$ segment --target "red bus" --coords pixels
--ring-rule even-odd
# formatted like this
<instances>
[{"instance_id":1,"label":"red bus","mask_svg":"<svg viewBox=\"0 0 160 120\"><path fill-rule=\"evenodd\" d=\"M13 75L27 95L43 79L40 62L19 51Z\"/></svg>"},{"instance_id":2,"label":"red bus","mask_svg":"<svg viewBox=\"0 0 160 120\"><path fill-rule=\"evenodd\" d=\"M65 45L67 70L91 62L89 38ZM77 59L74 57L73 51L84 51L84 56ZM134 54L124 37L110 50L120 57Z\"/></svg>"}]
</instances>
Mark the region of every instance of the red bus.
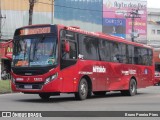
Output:
<instances>
[{"instance_id":1,"label":"red bus","mask_svg":"<svg viewBox=\"0 0 160 120\"><path fill-rule=\"evenodd\" d=\"M132 96L137 93L137 88L143 88L154 84L154 72L153 55L153 51L151 47L133 42L128 41L124 39L117 37L100 33L89 32L82 30L77 27L69 27L61 25L51 25L48 24L44 25L39 25L27 26L17 29L15 32L13 43L12 72L12 90L15 91L31 94L38 94L43 99L47 99L51 96L58 95L61 93L74 93L76 98L80 100L83 100L92 95L92 92L95 95L105 95L109 91L121 91L122 95L127 95Z\"/></svg>"},{"instance_id":2,"label":"red bus","mask_svg":"<svg viewBox=\"0 0 160 120\"><path fill-rule=\"evenodd\" d=\"M160 85L160 50L158 50L154 49L154 55L155 69L155 85Z\"/></svg>"},{"instance_id":3,"label":"red bus","mask_svg":"<svg viewBox=\"0 0 160 120\"><path fill-rule=\"evenodd\" d=\"M10 59L7 58L10 57L11 58L12 54L12 40L2 40L0 43L0 61L1 65L0 63L1 69L0 68L1 73L0 71L1 77L0 79L5 80L7 80L11 78L10 72L11 70L11 59ZM7 55L8 57L6 57Z\"/></svg>"}]
</instances>

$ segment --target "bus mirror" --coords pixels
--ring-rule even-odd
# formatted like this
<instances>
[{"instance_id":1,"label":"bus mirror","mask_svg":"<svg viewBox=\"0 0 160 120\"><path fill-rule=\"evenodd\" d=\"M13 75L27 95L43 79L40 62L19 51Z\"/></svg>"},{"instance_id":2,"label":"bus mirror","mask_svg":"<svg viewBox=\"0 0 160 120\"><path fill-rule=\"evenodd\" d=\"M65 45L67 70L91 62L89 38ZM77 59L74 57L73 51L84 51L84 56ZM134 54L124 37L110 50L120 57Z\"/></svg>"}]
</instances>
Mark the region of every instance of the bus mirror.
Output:
<instances>
[{"instance_id":1,"label":"bus mirror","mask_svg":"<svg viewBox=\"0 0 160 120\"><path fill-rule=\"evenodd\" d=\"M71 52L70 51L70 46L69 41L65 41L64 46L64 51L67 53Z\"/></svg>"}]
</instances>

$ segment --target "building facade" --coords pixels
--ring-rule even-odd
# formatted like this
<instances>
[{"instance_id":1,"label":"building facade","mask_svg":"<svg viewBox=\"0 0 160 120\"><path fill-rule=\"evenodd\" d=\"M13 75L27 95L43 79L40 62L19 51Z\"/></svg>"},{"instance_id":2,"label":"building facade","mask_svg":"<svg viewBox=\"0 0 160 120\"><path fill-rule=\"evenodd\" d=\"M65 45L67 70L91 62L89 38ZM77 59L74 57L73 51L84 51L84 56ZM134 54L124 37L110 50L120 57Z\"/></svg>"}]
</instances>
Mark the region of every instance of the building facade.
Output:
<instances>
[{"instance_id":1,"label":"building facade","mask_svg":"<svg viewBox=\"0 0 160 120\"><path fill-rule=\"evenodd\" d=\"M154 47L156 49L160 49L160 9L148 8L148 18L147 31L147 35L148 45L150 45Z\"/></svg>"},{"instance_id":2,"label":"building facade","mask_svg":"<svg viewBox=\"0 0 160 120\"><path fill-rule=\"evenodd\" d=\"M145 0L56 0L55 3L55 23L64 24L70 26L70 25L74 26L78 26L82 29L90 31L99 32L101 32L125 38L130 41L132 37L133 34L134 36L136 41L139 42L146 43L147 39L147 1ZM132 16L135 15L134 18L134 27L132 31ZM137 37L134 35L137 34Z\"/></svg>"},{"instance_id":3,"label":"building facade","mask_svg":"<svg viewBox=\"0 0 160 120\"><path fill-rule=\"evenodd\" d=\"M1 23L2 39L12 39L15 29L19 27L28 25L29 13L29 0L0 0L0 10L2 18L1 19ZM33 19L33 24L45 24L52 23L51 19L53 16L52 9L53 9L52 5L53 0L36 0L36 2L34 6Z\"/></svg>"}]
</instances>

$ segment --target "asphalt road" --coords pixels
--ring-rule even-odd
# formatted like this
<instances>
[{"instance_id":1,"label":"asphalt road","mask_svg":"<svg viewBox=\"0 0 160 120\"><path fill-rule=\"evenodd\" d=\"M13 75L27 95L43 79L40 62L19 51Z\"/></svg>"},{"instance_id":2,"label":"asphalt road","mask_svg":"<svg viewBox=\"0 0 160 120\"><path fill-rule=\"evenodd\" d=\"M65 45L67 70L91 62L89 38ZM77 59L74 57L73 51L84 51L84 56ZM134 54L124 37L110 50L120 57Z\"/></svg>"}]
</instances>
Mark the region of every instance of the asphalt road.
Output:
<instances>
[{"instance_id":1,"label":"asphalt road","mask_svg":"<svg viewBox=\"0 0 160 120\"><path fill-rule=\"evenodd\" d=\"M138 94L135 96L129 97L131 96L123 96L118 92L107 93L106 96L101 97L95 96L89 99L87 99L83 101L76 101L73 94L61 94L61 96L55 96L51 97L49 101L44 101L40 99L38 95L25 94L21 93L6 94L0 95L0 111L6 110L27 111L36 111L40 110L49 111L134 111L141 110L160 111L160 86L153 86L148 88L140 89L138 90Z\"/></svg>"},{"instance_id":2,"label":"asphalt road","mask_svg":"<svg viewBox=\"0 0 160 120\"><path fill-rule=\"evenodd\" d=\"M75 100L74 95L70 94L61 94L61 96L54 96L49 99L49 101L44 101L40 99L38 95L34 95L18 93L8 94L4 94L0 95L0 111L160 111L160 86L153 86L148 88L140 89L138 90L138 94L135 96L130 97L128 96L121 96L120 92L115 92L107 93L106 96L101 97L93 96L89 99L87 99L83 101L79 101Z\"/></svg>"}]
</instances>

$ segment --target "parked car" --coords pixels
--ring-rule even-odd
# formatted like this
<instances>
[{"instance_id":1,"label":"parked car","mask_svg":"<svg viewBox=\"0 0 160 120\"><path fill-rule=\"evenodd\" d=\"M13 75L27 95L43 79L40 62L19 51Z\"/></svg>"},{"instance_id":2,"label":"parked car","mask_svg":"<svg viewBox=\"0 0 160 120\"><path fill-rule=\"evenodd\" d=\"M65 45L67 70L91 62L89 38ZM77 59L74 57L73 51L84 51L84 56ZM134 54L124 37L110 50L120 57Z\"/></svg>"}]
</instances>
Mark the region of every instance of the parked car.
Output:
<instances>
[{"instance_id":1,"label":"parked car","mask_svg":"<svg viewBox=\"0 0 160 120\"><path fill-rule=\"evenodd\" d=\"M160 85L160 72L156 71L155 72L155 85Z\"/></svg>"}]
</instances>

